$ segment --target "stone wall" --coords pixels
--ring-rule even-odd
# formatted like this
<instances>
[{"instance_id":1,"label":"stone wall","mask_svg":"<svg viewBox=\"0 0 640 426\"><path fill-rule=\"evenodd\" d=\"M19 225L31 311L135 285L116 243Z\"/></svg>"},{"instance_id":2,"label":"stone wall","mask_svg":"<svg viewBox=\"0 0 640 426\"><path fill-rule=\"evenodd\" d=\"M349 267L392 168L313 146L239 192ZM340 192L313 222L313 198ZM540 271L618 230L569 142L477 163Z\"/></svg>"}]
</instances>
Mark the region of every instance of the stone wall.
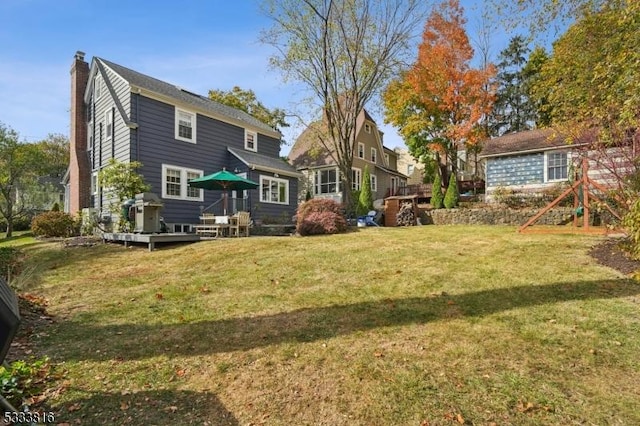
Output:
<instances>
[{"instance_id":1,"label":"stone wall","mask_svg":"<svg viewBox=\"0 0 640 426\"><path fill-rule=\"evenodd\" d=\"M421 219L423 224L449 225L462 224L503 225L508 225L519 226L524 224L532 217L540 211L540 209L476 208L461 208L457 209L441 209L426 211L423 214ZM574 209L569 207L558 207L547 212L535 223L541 225L561 225L571 223L573 218ZM602 221L609 223L606 219L597 217L595 223ZM594 225L594 218L592 215L591 222Z\"/></svg>"}]
</instances>

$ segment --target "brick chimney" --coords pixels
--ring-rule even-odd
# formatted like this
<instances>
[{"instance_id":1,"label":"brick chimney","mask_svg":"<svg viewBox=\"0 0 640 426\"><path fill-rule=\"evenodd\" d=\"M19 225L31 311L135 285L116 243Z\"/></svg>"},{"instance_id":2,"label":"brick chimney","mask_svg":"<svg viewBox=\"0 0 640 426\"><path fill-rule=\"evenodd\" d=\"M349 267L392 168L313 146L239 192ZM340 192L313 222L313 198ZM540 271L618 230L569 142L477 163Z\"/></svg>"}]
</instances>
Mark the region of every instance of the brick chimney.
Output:
<instances>
[{"instance_id":1,"label":"brick chimney","mask_svg":"<svg viewBox=\"0 0 640 426\"><path fill-rule=\"evenodd\" d=\"M69 204L70 214L74 214L89 206L91 185L90 170L87 152L87 139L86 106L84 102L84 94L87 86L89 75L89 65L84 60L85 52L77 51L70 71L71 77L71 109L70 144L69 189Z\"/></svg>"}]
</instances>

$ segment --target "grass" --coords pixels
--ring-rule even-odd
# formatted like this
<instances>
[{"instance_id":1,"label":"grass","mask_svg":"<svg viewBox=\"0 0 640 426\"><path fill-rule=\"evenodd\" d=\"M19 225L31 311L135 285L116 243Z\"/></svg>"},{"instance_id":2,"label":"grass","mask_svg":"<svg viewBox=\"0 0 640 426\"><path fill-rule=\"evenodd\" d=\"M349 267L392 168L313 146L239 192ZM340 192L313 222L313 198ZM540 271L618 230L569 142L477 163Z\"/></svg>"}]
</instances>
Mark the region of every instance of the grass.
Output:
<instances>
[{"instance_id":1,"label":"grass","mask_svg":"<svg viewBox=\"0 0 640 426\"><path fill-rule=\"evenodd\" d=\"M513 227L425 227L368 229L343 235L304 238L266 237L218 240L165 248L149 253L146 249L107 245L63 249L55 243L28 246L33 272L26 290L47 297L54 325L34 336L37 347L64 371L63 391L48 398L58 420L78 424L338 425L553 424L640 424L640 361L640 284L594 262L586 252L601 237L561 235L518 235Z\"/></svg>"}]
</instances>

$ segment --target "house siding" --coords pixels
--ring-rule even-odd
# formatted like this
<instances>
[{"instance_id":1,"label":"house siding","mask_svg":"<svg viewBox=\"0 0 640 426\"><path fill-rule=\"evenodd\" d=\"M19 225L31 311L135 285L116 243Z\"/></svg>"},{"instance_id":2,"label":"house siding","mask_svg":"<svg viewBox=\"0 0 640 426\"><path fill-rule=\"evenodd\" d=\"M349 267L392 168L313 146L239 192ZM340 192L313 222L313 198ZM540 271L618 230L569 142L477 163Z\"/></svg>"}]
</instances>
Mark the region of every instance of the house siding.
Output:
<instances>
[{"instance_id":1,"label":"house siding","mask_svg":"<svg viewBox=\"0 0 640 426\"><path fill-rule=\"evenodd\" d=\"M494 158L488 158L486 164L486 184L487 188L505 186L503 187L536 184L540 184L544 182L544 153L536 153L534 154L513 156Z\"/></svg>"},{"instance_id":2,"label":"house siding","mask_svg":"<svg viewBox=\"0 0 640 426\"><path fill-rule=\"evenodd\" d=\"M196 120L196 144L175 139L175 106L142 96L138 96L137 104L139 159L143 164L141 172L151 187L151 191L161 196L162 192L162 164L204 171L204 175L213 173L227 166L232 172L237 167L240 172L246 172L246 165L233 159L226 149L230 147L240 151L244 150L244 128L239 127L198 114ZM163 199L164 205L162 214L166 223L198 223L200 207L207 207L221 198L221 191L204 190L204 202L172 199ZM258 134L258 153L277 157L279 150L279 140ZM290 196L290 206L277 205L254 212L262 216L264 211L269 214L295 210L296 196ZM259 190L250 190L249 195L249 204L252 208L259 200ZM297 179L289 179L289 191L297 191ZM248 178L258 182L254 175L258 171L251 171Z\"/></svg>"}]
</instances>

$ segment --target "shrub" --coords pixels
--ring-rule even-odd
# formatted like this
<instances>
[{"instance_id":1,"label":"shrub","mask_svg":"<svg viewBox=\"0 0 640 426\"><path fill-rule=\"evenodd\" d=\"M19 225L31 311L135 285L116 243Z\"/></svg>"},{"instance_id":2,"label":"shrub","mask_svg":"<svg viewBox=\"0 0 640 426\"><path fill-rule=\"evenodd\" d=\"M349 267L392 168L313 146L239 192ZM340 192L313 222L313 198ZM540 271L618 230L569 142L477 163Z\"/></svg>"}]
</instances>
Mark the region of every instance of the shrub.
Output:
<instances>
[{"instance_id":1,"label":"shrub","mask_svg":"<svg viewBox=\"0 0 640 426\"><path fill-rule=\"evenodd\" d=\"M369 171L368 166L365 166L364 172L362 178L361 189L358 200L357 211L356 210L357 216L362 216L366 215L369 211L373 210L373 197L371 187L371 180Z\"/></svg>"},{"instance_id":2,"label":"shrub","mask_svg":"<svg viewBox=\"0 0 640 426\"><path fill-rule=\"evenodd\" d=\"M13 219L13 231L24 231L30 229L31 222L31 218L27 216L20 216ZM5 232L7 228L7 224L6 219L0 217L0 232Z\"/></svg>"},{"instance_id":3,"label":"shrub","mask_svg":"<svg viewBox=\"0 0 640 426\"><path fill-rule=\"evenodd\" d=\"M52 205L51 211L60 211L60 205L56 202Z\"/></svg>"},{"instance_id":4,"label":"shrub","mask_svg":"<svg viewBox=\"0 0 640 426\"><path fill-rule=\"evenodd\" d=\"M444 199L444 204L445 208L449 209L457 207L459 199L459 195L455 173L451 173L448 186Z\"/></svg>"},{"instance_id":5,"label":"shrub","mask_svg":"<svg viewBox=\"0 0 640 426\"><path fill-rule=\"evenodd\" d=\"M45 237L68 237L75 234L76 222L72 216L66 213L50 211L41 214L35 217L32 222L32 231L34 236Z\"/></svg>"},{"instance_id":6,"label":"shrub","mask_svg":"<svg viewBox=\"0 0 640 426\"><path fill-rule=\"evenodd\" d=\"M347 224L340 204L332 200L315 198L301 204L297 211L297 221L296 230L301 236L324 234L333 234L347 231Z\"/></svg>"},{"instance_id":7,"label":"shrub","mask_svg":"<svg viewBox=\"0 0 640 426\"><path fill-rule=\"evenodd\" d=\"M443 207L443 203L442 184L442 179L439 173L436 170L433 183L432 190L432 195L430 203L434 209L439 209Z\"/></svg>"}]
</instances>

